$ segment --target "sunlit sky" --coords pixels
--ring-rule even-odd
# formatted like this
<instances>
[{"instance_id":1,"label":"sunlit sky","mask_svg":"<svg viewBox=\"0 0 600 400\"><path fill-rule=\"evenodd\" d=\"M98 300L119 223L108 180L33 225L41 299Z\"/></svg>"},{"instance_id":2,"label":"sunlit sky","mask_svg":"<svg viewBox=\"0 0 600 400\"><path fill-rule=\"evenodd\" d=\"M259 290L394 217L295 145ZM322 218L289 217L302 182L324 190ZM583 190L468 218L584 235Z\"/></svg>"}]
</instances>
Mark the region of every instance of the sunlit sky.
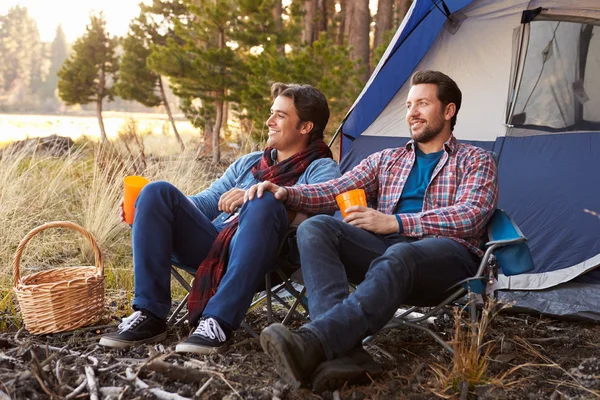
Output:
<instances>
[{"instance_id":1,"label":"sunlit sky","mask_svg":"<svg viewBox=\"0 0 600 400\"><path fill-rule=\"evenodd\" d=\"M41 39L48 42L54 39L56 28L60 23L64 31L68 42L72 42L84 33L91 13L102 11L107 22L107 29L111 34L121 36L127 33L130 20L139 14L139 6L140 0L0 0L0 15L5 15L10 8L19 5L27 8L30 16L36 20Z\"/></svg>"},{"instance_id":2,"label":"sunlit sky","mask_svg":"<svg viewBox=\"0 0 600 400\"><path fill-rule=\"evenodd\" d=\"M57 26L61 24L67 40L70 44L84 33L91 13L102 11L107 22L107 31L113 35L123 36L127 33L130 20L138 15L140 0L0 0L0 15L5 15L10 8L19 5L27 8L30 16L36 20L42 41L51 42L54 38ZM377 1L370 0L370 9L375 13ZM289 4L290 0L283 0L284 5Z\"/></svg>"}]
</instances>

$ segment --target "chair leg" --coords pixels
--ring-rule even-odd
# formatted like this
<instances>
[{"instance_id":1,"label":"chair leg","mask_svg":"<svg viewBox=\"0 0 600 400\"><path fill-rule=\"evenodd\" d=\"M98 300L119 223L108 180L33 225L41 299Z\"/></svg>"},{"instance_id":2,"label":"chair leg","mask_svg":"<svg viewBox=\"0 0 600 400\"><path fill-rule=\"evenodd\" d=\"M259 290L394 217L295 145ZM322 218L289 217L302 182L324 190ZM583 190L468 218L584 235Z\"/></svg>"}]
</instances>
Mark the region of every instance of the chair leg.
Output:
<instances>
[{"instance_id":1,"label":"chair leg","mask_svg":"<svg viewBox=\"0 0 600 400\"><path fill-rule=\"evenodd\" d=\"M282 323L284 326L291 318L295 311L298 315L300 315L296 310L297 306L302 302L302 296L305 294L306 290L304 287L294 302L292 306L286 315Z\"/></svg>"},{"instance_id":2,"label":"chair leg","mask_svg":"<svg viewBox=\"0 0 600 400\"><path fill-rule=\"evenodd\" d=\"M187 293L175 310L167 320L167 324L171 324L176 319L178 315L184 307L185 307L188 300L190 294L188 293ZM186 315L187 317L187 312Z\"/></svg>"},{"instance_id":3,"label":"chair leg","mask_svg":"<svg viewBox=\"0 0 600 400\"><path fill-rule=\"evenodd\" d=\"M268 324L272 324L273 322L272 309L272 299L271 284L271 280L270 273L265 274L265 284L266 300L267 316L267 320Z\"/></svg>"},{"instance_id":4,"label":"chair leg","mask_svg":"<svg viewBox=\"0 0 600 400\"><path fill-rule=\"evenodd\" d=\"M251 336L255 338L259 338L259 336L248 324L244 319L241 324L241 328L242 326Z\"/></svg>"}]
</instances>

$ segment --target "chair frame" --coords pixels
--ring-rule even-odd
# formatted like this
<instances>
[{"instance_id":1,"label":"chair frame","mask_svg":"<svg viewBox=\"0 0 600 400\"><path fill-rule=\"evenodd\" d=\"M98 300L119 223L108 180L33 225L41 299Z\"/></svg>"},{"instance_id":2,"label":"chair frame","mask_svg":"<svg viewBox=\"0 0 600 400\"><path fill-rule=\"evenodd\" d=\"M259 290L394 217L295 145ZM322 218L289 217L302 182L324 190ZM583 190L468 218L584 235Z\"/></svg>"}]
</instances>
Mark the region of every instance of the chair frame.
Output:
<instances>
[{"instance_id":1,"label":"chair frame","mask_svg":"<svg viewBox=\"0 0 600 400\"><path fill-rule=\"evenodd\" d=\"M306 290L303 286L300 292L294 288L291 276L284 272L284 268L299 270L300 266L293 263L285 252L288 241L294 237L296 232L296 228L289 228L279 245L277 251L277 263L280 267L273 271L269 272L265 275L265 293L254 300L249 307L249 310L266 300L267 318L268 325L275 321L273 314L273 300L275 300L288 310L282 322L284 325L288 323L294 315L303 319L308 319L308 312L301 313L297 308L301 304L307 311ZM171 266L171 274L187 292L187 293L167 320L167 324L179 325L186 321L188 314L187 310L182 316L178 316L186 305L190 295L191 289L191 285L181 274L178 270L180 269L188 273L193 276L192 272L181 265L174 263ZM259 335L243 320L241 326L254 337L258 339ZM280 295L284 290L291 294L295 299L292 305ZM272 286L272 275L274 272L283 282Z\"/></svg>"},{"instance_id":2,"label":"chair frame","mask_svg":"<svg viewBox=\"0 0 600 400\"><path fill-rule=\"evenodd\" d=\"M504 213L513 226L515 236L511 238L499 240L489 240L485 245L485 251L477 271L473 277L458 283L454 286L460 285L461 286L444 300L424 314L414 317L410 316L420 307L414 306L394 316L390 321L380 332L389 329L410 327L423 331L429 335L445 349L452 354L454 353L454 348L435 332L426 325L428 319L434 316L440 311L463 296L468 295L468 300L470 319L473 326L477 326L478 314L477 308L475 302L476 295L485 295L487 285L495 279L497 279L499 266L495 253L498 249L526 242L527 238L522 233L514 221L501 209L497 209L496 212ZM485 283L483 290L474 288L472 282L480 282ZM363 340L363 344L370 342L375 335L371 335ZM491 230L488 225L488 236L491 237ZM494 298L498 294L494 291Z\"/></svg>"}]
</instances>

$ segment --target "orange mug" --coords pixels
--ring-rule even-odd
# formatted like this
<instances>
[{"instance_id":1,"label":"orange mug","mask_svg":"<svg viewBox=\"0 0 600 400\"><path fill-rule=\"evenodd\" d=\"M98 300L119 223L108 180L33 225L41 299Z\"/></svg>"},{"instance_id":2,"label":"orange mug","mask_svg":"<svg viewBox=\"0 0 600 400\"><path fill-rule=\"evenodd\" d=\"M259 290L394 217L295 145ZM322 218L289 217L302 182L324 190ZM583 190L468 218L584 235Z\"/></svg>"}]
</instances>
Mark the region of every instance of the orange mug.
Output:
<instances>
[{"instance_id":1,"label":"orange mug","mask_svg":"<svg viewBox=\"0 0 600 400\"><path fill-rule=\"evenodd\" d=\"M145 185L149 183L149 180L143 177L139 176L128 176L124 178L124 196L123 209L125 222L129 224L129 225L133 224L135 211L135 202L140 192Z\"/></svg>"},{"instance_id":2,"label":"orange mug","mask_svg":"<svg viewBox=\"0 0 600 400\"><path fill-rule=\"evenodd\" d=\"M336 201L340 209L343 218L347 217L346 209L352 206L358 205L367 206L366 197L365 193L363 189L354 189L336 196Z\"/></svg>"}]
</instances>

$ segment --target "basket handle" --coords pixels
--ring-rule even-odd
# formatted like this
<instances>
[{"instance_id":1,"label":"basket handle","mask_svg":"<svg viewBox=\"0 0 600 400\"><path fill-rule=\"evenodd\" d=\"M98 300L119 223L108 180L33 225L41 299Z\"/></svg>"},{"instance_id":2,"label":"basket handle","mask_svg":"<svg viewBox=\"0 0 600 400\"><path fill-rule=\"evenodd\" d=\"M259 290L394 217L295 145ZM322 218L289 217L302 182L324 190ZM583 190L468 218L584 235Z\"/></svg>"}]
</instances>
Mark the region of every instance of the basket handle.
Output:
<instances>
[{"instance_id":1,"label":"basket handle","mask_svg":"<svg viewBox=\"0 0 600 400\"><path fill-rule=\"evenodd\" d=\"M30 241L33 236L40 232L50 228L60 227L72 229L80 233L88 240L92 247L95 255L95 266L100 275L103 275L104 269L101 252L93 235L84 228L77 224L67 221L55 221L53 222L46 223L30 231L20 242L14 255L12 264L14 280L14 286L16 287L20 279L20 260L26 244Z\"/></svg>"}]
</instances>

